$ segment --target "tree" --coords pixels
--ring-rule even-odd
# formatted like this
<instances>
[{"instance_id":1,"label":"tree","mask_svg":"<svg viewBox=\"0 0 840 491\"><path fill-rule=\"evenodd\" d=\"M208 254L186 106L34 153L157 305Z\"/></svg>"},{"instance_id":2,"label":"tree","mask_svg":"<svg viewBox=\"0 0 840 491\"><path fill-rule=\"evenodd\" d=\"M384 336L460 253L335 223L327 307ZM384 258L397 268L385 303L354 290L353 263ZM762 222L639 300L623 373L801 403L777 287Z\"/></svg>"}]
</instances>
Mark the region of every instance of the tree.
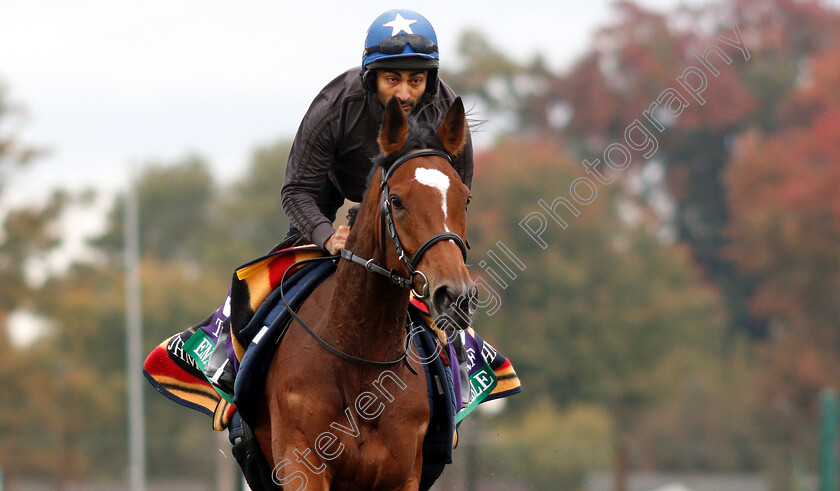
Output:
<instances>
[{"instance_id":1,"label":"tree","mask_svg":"<svg viewBox=\"0 0 840 491\"><path fill-rule=\"evenodd\" d=\"M472 264L494 264L483 251L498 250L500 240L525 267L522 271L508 263L518 277L512 279L493 266L508 285L504 288L484 270L474 271L501 295L500 308L495 312L483 311L474 322L481 334L511 358L524 385L524 393L511 399L512 411L501 425L524 430L537 401L562 409L580 405L603 408L611 416L615 438L626 441L647 412L675 392L664 389L662 371L669 371L668 387L679 384L703 363L679 364L678 359L713 361L719 356L725 315L720 297L694 267L685 248L663 245L657 240L651 212L619 187L600 186L590 205L579 205L579 217L560 205L555 208L568 225L564 228L549 217L538 201L551 204L558 197L570 198L569 186L583 172L549 141L505 139L492 150L478 155L469 220ZM533 212L542 210L547 228L541 235L545 249L520 224ZM535 439L529 448L534 461L541 452L556 455L557 449ZM540 479L557 478L557 467L539 469ZM508 436L507 443L517 444Z\"/></svg>"},{"instance_id":2,"label":"tree","mask_svg":"<svg viewBox=\"0 0 840 491\"><path fill-rule=\"evenodd\" d=\"M9 475L28 471L59 472L62 467L57 464L67 461L60 445L50 439L55 432L28 432L34 429L55 429L58 421L55 414L63 414L55 396L58 388L55 382L57 367L53 357L55 350L50 347L40 345L27 349L12 345L8 332L10 314L15 311L37 309L36 287L28 275L33 261L44 257L60 242L54 226L71 198L67 193L56 192L44 203L15 208L7 211L0 217L0 335L0 376L4 381L4 389L0 395L0 433L5 437L0 443L0 465ZM14 132L22 114L22 109L8 102L5 90L0 86L0 204L3 204L3 193L10 177L42 153L39 149L20 142ZM56 450L45 454L45 447ZM68 380L69 386L80 381Z\"/></svg>"},{"instance_id":3,"label":"tree","mask_svg":"<svg viewBox=\"0 0 840 491\"><path fill-rule=\"evenodd\" d=\"M172 162L150 162L139 174L135 182L138 197L141 235L144 351L149 353L159 342L203 320L223 302L234 267L265 252L271 246L259 243L260 237L272 244L284 235L287 226L280 221L279 189L283 166L276 163L288 152L288 144L280 144L256 151L251 170L241 181L217 187L204 160L191 156ZM30 427L32 435L66 435L67 476L121 474L125 460L125 400L113 394L124 394L124 316L123 231L124 197L116 197L104 234L91 241L107 260L88 264L76 264L64 273L50 277L40 289L36 309L55 324L55 331L45 344L54 352L51 356L67 375L85 379L88 383L70 388L61 382L62 393L45 396L54 405L60 405L67 419L49 428ZM200 477L211 473L216 450L209 418L174 404L146 386L150 472L160 475ZM37 471L33 466L16 469L21 473ZM90 463L108 464L95 470ZM91 441L112 442L108 444L84 444Z\"/></svg>"},{"instance_id":4,"label":"tree","mask_svg":"<svg viewBox=\"0 0 840 491\"><path fill-rule=\"evenodd\" d=\"M695 259L722 290L729 306L730 328L762 338L767 324L747 310L747 300L752 293L752 281L741 275L724 253L729 241L724 232L730 219L723 177L736 136L750 126L769 129L776 126L783 102L813 55L835 44L840 18L838 10L818 1L786 1L730 0L722 4L687 7L667 13L654 12L627 1L616 3L617 20L599 30L590 49L563 75L509 61L476 32L464 36L460 50L468 60L463 70L451 78L456 89L474 95L515 122L512 131L548 135L574 149L580 159L600 155L609 144L624 141L626 128L636 120L646 121L642 115L667 87L675 87L685 68L702 66L696 55L713 44L728 50L729 63L714 53L709 56L719 73L708 78L701 105L693 99L677 118L671 118L662 132L656 133L659 147L648 164L665 168L666 178L646 195L660 200L663 193L672 204L658 218L690 247ZM734 40L739 32L749 52L749 57L721 41L720 35ZM637 166L619 177L627 180L643 169Z\"/></svg>"},{"instance_id":5,"label":"tree","mask_svg":"<svg viewBox=\"0 0 840 491\"><path fill-rule=\"evenodd\" d=\"M138 199L141 239L140 249L147 255L152 255L164 261L184 262L197 266L202 261L204 252L215 239L213 221L217 213L218 192L206 162L197 156L188 156L176 162L166 163L152 161L146 164L134 182ZM104 235L93 241L93 245L107 254L115 262L122 261L124 201L120 198L110 212L108 230Z\"/></svg>"},{"instance_id":6,"label":"tree","mask_svg":"<svg viewBox=\"0 0 840 491\"><path fill-rule=\"evenodd\" d=\"M27 257L33 253L41 253L55 244L55 238L50 236L46 227L51 219L55 218L61 197L54 197L53 206L49 206L41 213L35 210L23 211L9 215L0 216L0 281L0 325L5 326L7 317L27 291L24 274L24 267ZM20 142L14 130L20 123L23 113L22 108L9 102L4 85L0 81L0 205L3 201L5 188L11 175L31 162L44 151Z\"/></svg>"},{"instance_id":7,"label":"tree","mask_svg":"<svg viewBox=\"0 0 840 491\"><path fill-rule=\"evenodd\" d=\"M248 170L242 178L232 183L226 193L222 207L224 234L228 239L229 260L235 265L264 254L284 238L288 230L289 222L283 212L280 196L280 191L284 180L285 166L291 146L291 141L284 139L257 149L253 153Z\"/></svg>"},{"instance_id":8,"label":"tree","mask_svg":"<svg viewBox=\"0 0 840 491\"><path fill-rule=\"evenodd\" d=\"M840 369L840 306L837 301L840 273L840 202L837 191L840 187L840 59L835 48L812 59L808 80L783 103L784 115L773 132L752 131L741 138L726 176L733 219L728 231L733 241L728 253L743 273L756 284L756 292L750 300L750 309L754 315L768 320L774 328L773 337L761 347L761 383L766 394L779 406L787 407L791 419L800 425L815 420L817 395L823 387L838 387L837 374Z\"/></svg>"},{"instance_id":9,"label":"tree","mask_svg":"<svg viewBox=\"0 0 840 491\"><path fill-rule=\"evenodd\" d=\"M561 78L545 67L545 61L538 55L527 63L511 60L493 46L482 33L469 29L461 35L458 50L465 62L457 72L445 72L444 77L459 93L475 95L485 114L492 115L491 121L495 127L502 127L507 131L535 135L544 135L556 131L561 124L565 101L558 95L557 88Z\"/></svg>"}]
</instances>

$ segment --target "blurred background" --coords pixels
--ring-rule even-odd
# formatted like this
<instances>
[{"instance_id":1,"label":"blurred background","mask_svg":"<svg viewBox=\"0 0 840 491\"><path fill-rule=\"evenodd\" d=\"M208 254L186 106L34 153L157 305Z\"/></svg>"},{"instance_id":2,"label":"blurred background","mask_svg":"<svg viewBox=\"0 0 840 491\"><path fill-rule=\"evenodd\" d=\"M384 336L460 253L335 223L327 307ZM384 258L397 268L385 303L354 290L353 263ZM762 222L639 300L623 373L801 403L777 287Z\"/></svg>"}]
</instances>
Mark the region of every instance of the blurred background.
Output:
<instances>
[{"instance_id":1,"label":"blurred background","mask_svg":"<svg viewBox=\"0 0 840 491\"><path fill-rule=\"evenodd\" d=\"M381 11L400 6L422 12L438 30L443 77L471 107L477 151L469 223L473 272L495 286L502 301L477 315L475 329L511 359L523 383L523 393L470 416L462 426L462 441L437 489L686 490L831 490L836 488L836 394L840 363L840 1L771 0L577 2L520 2L368 4L253 2L241 6L218 2L152 0L139 5L45 1L0 4L0 415L0 489L126 489L129 471L127 389L127 360L124 213L128 188L136 192L140 227L141 357L168 336L202 320L222 302L234 267L268 251L288 230L278 197L291 139L310 101L330 79L359 62L366 28ZM239 489L226 438L212 431L210 419L166 400L143 382L148 489ZM478 266L501 241L526 267L500 285ZM600 159L597 176L582 163ZM585 176L595 187L574 187Z\"/></svg>"}]
</instances>

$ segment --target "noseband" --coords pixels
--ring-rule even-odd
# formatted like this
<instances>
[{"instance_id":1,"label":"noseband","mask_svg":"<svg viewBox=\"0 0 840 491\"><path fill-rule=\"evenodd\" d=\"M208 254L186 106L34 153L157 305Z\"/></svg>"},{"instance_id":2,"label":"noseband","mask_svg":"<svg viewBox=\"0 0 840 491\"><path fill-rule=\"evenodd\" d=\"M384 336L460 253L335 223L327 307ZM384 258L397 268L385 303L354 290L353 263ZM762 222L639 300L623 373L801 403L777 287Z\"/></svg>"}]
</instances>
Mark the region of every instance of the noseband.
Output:
<instances>
[{"instance_id":1,"label":"noseband","mask_svg":"<svg viewBox=\"0 0 840 491\"><path fill-rule=\"evenodd\" d=\"M385 265L385 236L389 237L394 246L398 256L405 266L409 274L407 278L398 275L394 269L389 271L369 260L365 260L345 249L340 250L341 257L357 263L363 266L369 271L385 276L394 284L412 290L416 298L423 300L429 297L428 281L423 273L417 269L424 254L434 245L438 242L451 239L460 249L465 262L467 257L467 247L464 241L459 235L452 232L444 232L436 234L427 239L418 249L413 257L409 257L402 245L397 233L393 217L389 194L388 180L401 165L411 159L423 156L439 156L444 158L451 164L451 157L445 152L434 149L420 149L411 151L400 157L392 164L388 170L381 173L381 204L380 208L382 239L381 255L380 264ZM423 288L418 292L413 287L413 279L417 275L423 279Z\"/></svg>"}]
</instances>

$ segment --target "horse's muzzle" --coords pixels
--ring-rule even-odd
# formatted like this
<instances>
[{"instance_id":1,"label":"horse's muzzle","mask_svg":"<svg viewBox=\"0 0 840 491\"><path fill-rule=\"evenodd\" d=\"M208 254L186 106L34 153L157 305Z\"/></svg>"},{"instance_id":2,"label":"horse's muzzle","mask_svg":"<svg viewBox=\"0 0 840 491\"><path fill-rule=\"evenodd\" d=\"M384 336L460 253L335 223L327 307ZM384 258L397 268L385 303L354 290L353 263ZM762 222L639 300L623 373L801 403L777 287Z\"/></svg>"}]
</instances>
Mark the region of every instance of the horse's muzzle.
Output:
<instances>
[{"instance_id":1,"label":"horse's muzzle","mask_svg":"<svg viewBox=\"0 0 840 491\"><path fill-rule=\"evenodd\" d=\"M457 289L450 285L442 285L435 289L432 295L431 304L434 310L435 322L438 327L447 330L463 330L470 326L477 304L477 290L475 282L462 289Z\"/></svg>"}]
</instances>

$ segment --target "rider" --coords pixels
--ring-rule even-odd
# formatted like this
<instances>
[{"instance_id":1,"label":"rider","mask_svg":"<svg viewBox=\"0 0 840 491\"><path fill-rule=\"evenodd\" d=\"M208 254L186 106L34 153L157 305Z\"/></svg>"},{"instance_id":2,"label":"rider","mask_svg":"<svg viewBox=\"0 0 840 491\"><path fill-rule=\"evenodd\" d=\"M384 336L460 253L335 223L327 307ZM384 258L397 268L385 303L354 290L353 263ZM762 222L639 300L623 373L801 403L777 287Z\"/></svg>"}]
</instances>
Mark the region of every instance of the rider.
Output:
<instances>
[{"instance_id":1,"label":"rider","mask_svg":"<svg viewBox=\"0 0 840 491\"><path fill-rule=\"evenodd\" d=\"M294 140L287 165L281 195L284 212L291 222L288 238L300 233L306 241L322 247L335 255L344 245L350 228L343 224L336 229L331 225L345 199L361 203L371 168L371 159L380 153L376 141L385 103L393 96L397 97L404 112L420 121L434 122L442 116L456 97L453 91L438 78L439 58L436 33L426 18L412 10L397 9L387 11L376 18L368 29L361 66L346 71L323 88L314 100L304 117ZM468 134L466 148L452 161L456 171L467 186L471 185L473 166L472 144Z\"/></svg>"},{"instance_id":2,"label":"rider","mask_svg":"<svg viewBox=\"0 0 840 491\"><path fill-rule=\"evenodd\" d=\"M373 21L367 32L361 66L347 70L324 87L312 102L300 125L292 145L286 168L281 194L283 209L291 222L287 238L277 247L283 247L298 243L313 243L336 255L344 245L350 231L346 224L335 229L332 224L345 199L361 203L372 166L371 159L379 154L377 138L386 103L392 97L397 97L404 112L419 121L432 122L438 121L456 98L455 93L438 77L439 55L435 30L425 17L411 10L395 9L384 12ZM461 153L453 158L454 168L466 185L470 187L473 173L473 150L468 131L466 146ZM230 427L232 441L240 435L235 424Z\"/></svg>"}]
</instances>

